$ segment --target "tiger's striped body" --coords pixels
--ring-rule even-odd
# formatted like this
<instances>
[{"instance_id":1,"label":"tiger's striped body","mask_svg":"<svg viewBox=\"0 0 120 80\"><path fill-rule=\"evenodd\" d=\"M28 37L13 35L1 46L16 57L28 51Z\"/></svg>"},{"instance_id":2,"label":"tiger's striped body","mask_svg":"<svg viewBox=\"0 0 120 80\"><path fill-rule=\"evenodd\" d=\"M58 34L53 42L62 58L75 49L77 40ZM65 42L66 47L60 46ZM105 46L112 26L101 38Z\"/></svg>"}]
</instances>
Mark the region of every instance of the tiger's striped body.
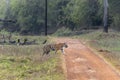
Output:
<instances>
[{"instance_id":1,"label":"tiger's striped body","mask_svg":"<svg viewBox=\"0 0 120 80\"><path fill-rule=\"evenodd\" d=\"M56 44L52 44L46 45L43 47L43 56L45 54L49 54L52 49L53 52L54 50L56 54L58 50L62 50L61 51L64 55L65 51L64 53L64 48L67 48L69 46L65 43L60 43Z\"/></svg>"}]
</instances>

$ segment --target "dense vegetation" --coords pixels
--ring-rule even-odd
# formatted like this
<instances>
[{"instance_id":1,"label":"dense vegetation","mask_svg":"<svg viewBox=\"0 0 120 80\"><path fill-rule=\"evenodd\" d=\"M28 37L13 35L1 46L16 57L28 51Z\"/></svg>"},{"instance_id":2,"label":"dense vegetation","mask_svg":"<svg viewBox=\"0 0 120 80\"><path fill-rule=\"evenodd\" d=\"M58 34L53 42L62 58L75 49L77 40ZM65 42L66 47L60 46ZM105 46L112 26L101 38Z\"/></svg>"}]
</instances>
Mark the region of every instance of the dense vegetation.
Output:
<instances>
[{"instance_id":1,"label":"dense vegetation","mask_svg":"<svg viewBox=\"0 0 120 80\"><path fill-rule=\"evenodd\" d=\"M103 1L101 0L48 0L48 31L51 32L55 31L62 26L64 26L69 28L72 30L86 29L95 28L93 29L100 28L101 25L102 27L103 21ZM0 18L5 19L9 19L18 21L15 23L6 23L0 22L1 29L5 29L9 31L22 33L23 34L41 34L44 32L44 28L45 6L45 0L0 0ZM109 26L113 27L114 28L119 29L120 17L120 13L119 9L120 5L119 6L120 1L116 0L109 0Z\"/></svg>"}]
</instances>

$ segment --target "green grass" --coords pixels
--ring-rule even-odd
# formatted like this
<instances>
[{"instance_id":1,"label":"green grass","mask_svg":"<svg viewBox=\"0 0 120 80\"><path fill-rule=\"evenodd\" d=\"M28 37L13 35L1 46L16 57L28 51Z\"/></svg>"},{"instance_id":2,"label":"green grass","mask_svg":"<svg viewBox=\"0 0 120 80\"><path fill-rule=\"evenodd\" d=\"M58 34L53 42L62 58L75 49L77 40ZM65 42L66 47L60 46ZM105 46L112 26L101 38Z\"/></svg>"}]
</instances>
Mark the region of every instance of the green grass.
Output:
<instances>
[{"instance_id":1,"label":"green grass","mask_svg":"<svg viewBox=\"0 0 120 80\"><path fill-rule=\"evenodd\" d=\"M63 76L62 71L61 71L57 69L61 66L58 66L58 60L57 58L53 58L53 57L48 59L41 62L33 59L29 57L17 57L17 58L12 56L4 57L2 56L0 59L0 79L3 80L29 80L27 79L32 80L57 80L55 79L60 80L62 79L63 80Z\"/></svg>"},{"instance_id":2,"label":"green grass","mask_svg":"<svg viewBox=\"0 0 120 80\"><path fill-rule=\"evenodd\" d=\"M111 31L108 33L103 33L102 31L98 30L99 31L94 31L87 34L79 35L81 36L75 36L82 39L81 40L87 41L96 47L98 46L99 48L107 50L112 52L116 52L120 51L120 36L119 32Z\"/></svg>"},{"instance_id":3,"label":"green grass","mask_svg":"<svg viewBox=\"0 0 120 80\"><path fill-rule=\"evenodd\" d=\"M42 49L43 45L42 43L46 38L42 36L18 36L21 38L26 38L26 37L30 39L37 39L39 44L39 45L20 46L14 45L1 45L0 48L0 80L65 80L64 77L64 75L60 64L61 64L60 58L60 54L58 54L54 55L51 51L50 55L46 55L42 56ZM48 41L49 39L48 43L52 42L51 41L49 37Z\"/></svg>"}]
</instances>

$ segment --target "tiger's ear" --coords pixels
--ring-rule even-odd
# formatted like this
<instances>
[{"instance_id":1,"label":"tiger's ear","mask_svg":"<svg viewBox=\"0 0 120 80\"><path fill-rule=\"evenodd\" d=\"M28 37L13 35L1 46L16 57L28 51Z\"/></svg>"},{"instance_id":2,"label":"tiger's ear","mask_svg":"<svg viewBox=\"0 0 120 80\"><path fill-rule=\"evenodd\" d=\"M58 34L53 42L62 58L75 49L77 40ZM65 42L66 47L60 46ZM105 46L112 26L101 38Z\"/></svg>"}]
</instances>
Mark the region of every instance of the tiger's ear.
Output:
<instances>
[{"instance_id":1,"label":"tiger's ear","mask_svg":"<svg viewBox=\"0 0 120 80\"><path fill-rule=\"evenodd\" d=\"M63 42L66 43L67 45L67 42Z\"/></svg>"},{"instance_id":2,"label":"tiger's ear","mask_svg":"<svg viewBox=\"0 0 120 80\"><path fill-rule=\"evenodd\" d=\"M67 42L64 42L64 44L67 44Z\"/></svg>"}]
</instances>

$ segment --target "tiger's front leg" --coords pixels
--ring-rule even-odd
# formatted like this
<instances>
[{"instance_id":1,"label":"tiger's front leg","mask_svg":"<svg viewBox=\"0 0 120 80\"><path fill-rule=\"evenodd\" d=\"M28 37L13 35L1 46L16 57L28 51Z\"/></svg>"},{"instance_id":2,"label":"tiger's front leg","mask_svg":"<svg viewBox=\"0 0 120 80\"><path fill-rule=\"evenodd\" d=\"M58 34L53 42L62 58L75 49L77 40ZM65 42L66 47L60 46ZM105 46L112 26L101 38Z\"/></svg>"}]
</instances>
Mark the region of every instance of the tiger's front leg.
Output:
<instances>
[{"instance_id":1,"label":"tiger's front leg","mask_svg":"<svg viewBox=\"0 0 120 80\"><path fill-rule=\"evenodd\" d=\"M55 50L55 55L57 52L57 50Z\"/></svg>"},{"instance_id":2,"label":"tiger's front leg","mask_svg":"<svg viewBox=\"0 0 120 80\"><path fill-rule=\"evenodd\" d=\"M65 53L64 48L62 48L61 51L64 55Z\"/></svg>"}]
</instances>

